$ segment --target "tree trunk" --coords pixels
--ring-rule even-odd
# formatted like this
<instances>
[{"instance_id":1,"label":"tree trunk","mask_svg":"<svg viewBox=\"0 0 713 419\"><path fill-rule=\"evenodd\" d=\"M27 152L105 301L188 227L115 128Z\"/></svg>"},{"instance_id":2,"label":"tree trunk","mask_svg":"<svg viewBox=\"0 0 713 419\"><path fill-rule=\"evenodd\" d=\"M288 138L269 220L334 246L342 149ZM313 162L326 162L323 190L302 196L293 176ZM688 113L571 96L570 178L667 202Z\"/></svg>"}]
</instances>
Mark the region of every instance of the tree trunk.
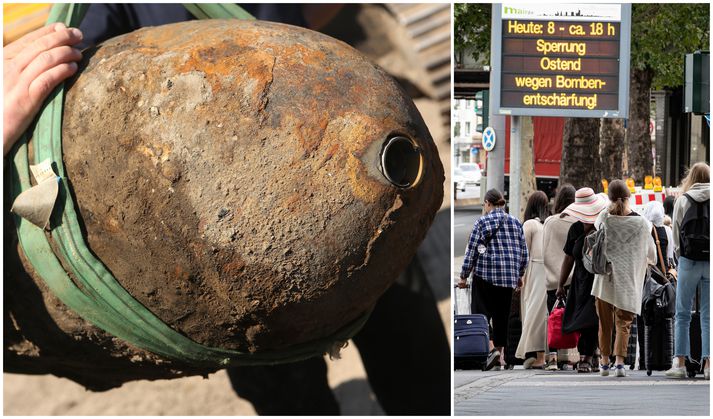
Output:
<instances>
[{"instance_id":1,"label":"tree trunk","mask_svg":"<svg viewBox=\"0 0 713 419\"><path fill-rule=\"evenodd\" d=\"M630 87L629 122L626 137L628 168L627 175L633 177L637 185L643 185L644 177L653 174L653 166L652 145L649 127L650 115L650 91L653 73L650 69L632 69L631 74Z\"/></svg>"},{"instance_id":2,"label":"tree trunk","mask_svg":"<svg viewBox=\"0 0 713 419\"><path fill-rule=\"evenodd\" d=\"M534 143L534 131L532 117L522 117L521 134L522 147L521 151L520 160L521 169L520 184L520 213L516 215L519 219L523 220L527 200L531 194L537 190L535 173L534 168Z\"/></svg>"},{"instance_id":3,"label":"tree trunk","mask_svg":"<svg viewBox=\"0 0 713 419\"><path fill-rule=\"evenodd\" d=\"M601 164L599 156L600 130L600 118L568 118L565 122L563 135L562 158L560 169L560 184L571 183L575 188L590 187L596 191L601 191Z\"/></svg>"},{"instance_id":4,"label":"tree trunk","mask_svg":"<svg viewBox=\"0 0 713 419\"><path fill-rule=\"evenodd\" d=\"M610 181L614 179L621 179L623 176L623 167L622 167L625 142L625 131L624 124L622 119L603 118L601 122L600 153L602 165L602 177Z\"/></svg>"}]
</instances>

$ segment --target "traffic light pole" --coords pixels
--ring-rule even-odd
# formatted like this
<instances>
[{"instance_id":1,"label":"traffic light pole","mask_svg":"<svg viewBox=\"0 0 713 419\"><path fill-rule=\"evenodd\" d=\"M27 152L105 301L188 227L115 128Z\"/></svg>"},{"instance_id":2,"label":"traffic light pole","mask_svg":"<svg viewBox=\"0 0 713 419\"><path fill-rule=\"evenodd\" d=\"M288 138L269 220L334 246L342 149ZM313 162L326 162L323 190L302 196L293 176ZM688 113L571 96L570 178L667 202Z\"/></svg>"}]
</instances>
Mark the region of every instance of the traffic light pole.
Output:
<instances>
[{"instance_id":1,"label":"traffic light pole","mask_svg":"<svg viewBox=\"0 0 713 419\"><path fill-rule=\"evenodd\" d=\"M488 105L489 126L495 130L497 141L494 149L487 154L487 167L486 171L487 177L487 189L489 190L494 188L501 192L504 192L504 172L505 150L505 138L506 134L505 129L505 116L493 113L493 107ZM496 25L498 25L502 22L496 20L495 13L492 13L491 24L491 51L495 48L494 41L500 34L495 32ZM494 79L495 75L499 70L501 63L495 62L491 58L490 69L490 86L494 86ZM491 95L500 93L490 91ZM497 7L497 4L492 4L493 8Z\"/></svg>"}]
</instances>

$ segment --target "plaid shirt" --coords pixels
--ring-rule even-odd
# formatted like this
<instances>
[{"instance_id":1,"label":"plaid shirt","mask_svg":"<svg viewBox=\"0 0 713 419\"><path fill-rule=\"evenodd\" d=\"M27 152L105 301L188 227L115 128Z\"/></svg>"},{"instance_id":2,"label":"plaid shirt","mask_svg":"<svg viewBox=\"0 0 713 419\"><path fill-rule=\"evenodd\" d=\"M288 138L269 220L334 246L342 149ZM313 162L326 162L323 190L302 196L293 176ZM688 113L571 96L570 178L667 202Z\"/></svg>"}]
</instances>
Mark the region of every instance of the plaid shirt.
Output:
<instances>
[{"instance_id":1,"label":"plaid shirt","mask_svg":"<svg viewBox=\"0 0 713 419\"><path fill-rule=\"evenodd\" d=\"M529 257L522 227L517 219L505 213L502 208L496 208L488 214L480 218L475 223L467 247L460 277L466 277L472 272L478 277L493 285L503 287L516 288L520 277L524 275L528 263ZM496 236L491 239L484 254L478 254L477 248L479 244L484 244L487 238L492 236L502 220L502 225Z\"/></svg>"}]
</instances>

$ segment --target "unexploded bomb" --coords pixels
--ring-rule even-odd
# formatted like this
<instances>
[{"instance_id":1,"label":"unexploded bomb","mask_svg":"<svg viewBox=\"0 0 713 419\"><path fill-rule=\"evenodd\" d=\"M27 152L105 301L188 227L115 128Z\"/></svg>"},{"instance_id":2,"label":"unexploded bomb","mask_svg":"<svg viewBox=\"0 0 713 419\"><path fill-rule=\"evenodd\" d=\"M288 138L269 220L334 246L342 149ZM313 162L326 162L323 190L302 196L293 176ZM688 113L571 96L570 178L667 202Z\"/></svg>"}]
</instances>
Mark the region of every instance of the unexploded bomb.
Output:
<instances>
[{"instance_id":1,"label":"unexploded bomb","mask_svg":"<svg viewBox=\"0 0 713 419\"><path fill-rule=\"evenodd\" d=\"M394 81L348 45L318 33L286 25L256 21L214 20L188 22L143 29L111 40L85 53L79 74L68 85L63 121L63 157L89 247L133 296L175 330L204 345L253 352L275 350L324 337L368 311L414 255L442 201L444 174L434 143L416 107ZM129 379L167 377L201 372L163 360L114 339L70 311L45 289L39 277L21 286L21 272L4 285L20 287L25 293L6 292L6 318L11 317L12 331L6 326L6 370L53 372L98 388L91 371L77 372L77 366L103 362L102 373L120 383ZM82 353L59 348L79 343ZM39 338L40 332L57 339Z\"/></svg>"}]
</instances>

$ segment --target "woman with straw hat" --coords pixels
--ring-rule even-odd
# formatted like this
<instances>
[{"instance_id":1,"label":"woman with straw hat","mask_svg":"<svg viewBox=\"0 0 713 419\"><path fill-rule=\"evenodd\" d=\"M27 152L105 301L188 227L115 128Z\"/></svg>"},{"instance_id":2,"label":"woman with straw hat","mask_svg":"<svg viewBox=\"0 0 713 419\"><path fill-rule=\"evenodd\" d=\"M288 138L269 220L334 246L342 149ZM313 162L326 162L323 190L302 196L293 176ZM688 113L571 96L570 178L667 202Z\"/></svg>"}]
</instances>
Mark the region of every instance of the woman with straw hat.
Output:
<instances>
[{"instance_id":1,"label":"woman with straw hat","mask_svg":"<svg viewBox=\"0 0 713 419\"><path fill-rule=\"evenodd\" d=\"M577 347L580 354L580 361L577 365L577 371L581 373L588 373L594 371L592 359L598 346L599 321L596 311L594 298L591 294L594 279L594 275L587 271L582 260L582 251L585 237L594 230L594 224L597 217L607 206L607 200L601 195L597 194L590 188L580 188L575 195L575 202L570 205L562 212L576 220L570 227L563 250L565 255L560 274L560 280L556 295L561 298L565 296L564 284L572 270L572 277L565 310L563 326L564 333L581 332Z\"/></svg>"}]
</instances>

